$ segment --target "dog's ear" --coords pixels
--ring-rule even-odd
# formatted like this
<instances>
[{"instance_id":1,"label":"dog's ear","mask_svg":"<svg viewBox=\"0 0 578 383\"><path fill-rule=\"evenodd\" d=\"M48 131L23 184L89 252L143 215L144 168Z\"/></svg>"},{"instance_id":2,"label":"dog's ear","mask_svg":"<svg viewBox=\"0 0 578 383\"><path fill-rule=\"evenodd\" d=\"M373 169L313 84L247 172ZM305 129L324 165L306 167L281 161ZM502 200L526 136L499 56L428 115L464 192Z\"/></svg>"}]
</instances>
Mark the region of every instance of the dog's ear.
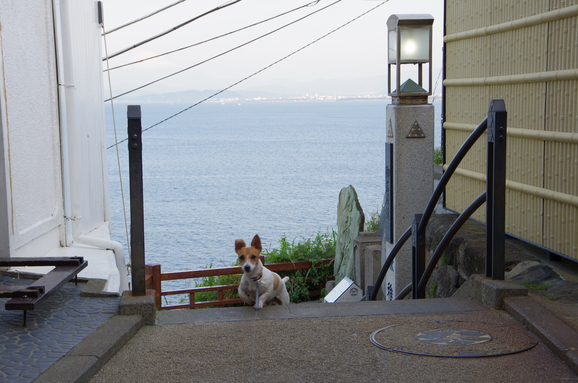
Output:
<instances>
[{"instance_id":1,"label":"dog's ear","mask_svg":"<svg viewBox=\"0 0 578 383\"><path fill-rule=\"evenodd\" d=\"M241 239L237 239L235 242L235 252L238 253L239 253L240 249L246 247L245 241Z\"/></svg>"},{"instance_id":2,"label":"dog's ear","mask_svg":"<svg viewBox=\"0 0 578 383\"><path fill-rule=\"evenodd\" d=\"M258 235L255 235L252 240L251 245L251 246L255 248L260 252L262 249L260 238Z\"/></svg>"}]
</instances>

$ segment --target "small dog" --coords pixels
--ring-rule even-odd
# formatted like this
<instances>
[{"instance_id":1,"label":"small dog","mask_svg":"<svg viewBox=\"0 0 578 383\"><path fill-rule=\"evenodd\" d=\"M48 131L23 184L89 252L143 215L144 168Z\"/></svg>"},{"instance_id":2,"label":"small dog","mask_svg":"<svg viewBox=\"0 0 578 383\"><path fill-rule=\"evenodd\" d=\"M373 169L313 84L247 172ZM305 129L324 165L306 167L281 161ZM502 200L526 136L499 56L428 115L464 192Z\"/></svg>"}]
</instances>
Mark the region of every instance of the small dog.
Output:
<instances>
[{"instance_id":1,"label":"small dog","mask_svg":"<svg viewBox=\"0 0 578 383\"><path fill-rule=\"evenodd\" d=\"M288 277L281 278L277 273L271 271L264 267L259 256L262 249L260 237L255 235L251 243L251 247L246 247L245 242L241 239L235 240L235 250L238 255L239 262L244 272L239 285L238 292L241 299L248 305L255 305L257 284L260 283L259 288L259 301L255 308L261 309L266 305L276 302L285 305L289 304L290 300L285 284L289 281Z\"/></svg>"}]
</instances>

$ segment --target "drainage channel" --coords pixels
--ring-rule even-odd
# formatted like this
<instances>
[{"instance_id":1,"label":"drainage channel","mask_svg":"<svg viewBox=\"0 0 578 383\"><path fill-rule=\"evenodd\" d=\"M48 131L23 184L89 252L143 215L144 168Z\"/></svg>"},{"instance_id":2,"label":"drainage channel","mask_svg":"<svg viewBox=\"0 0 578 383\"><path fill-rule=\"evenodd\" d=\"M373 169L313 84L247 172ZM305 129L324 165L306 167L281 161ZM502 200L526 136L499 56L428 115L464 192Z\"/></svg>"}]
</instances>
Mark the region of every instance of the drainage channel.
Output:
<instances>
[{"instance_id":1,"label":"drainage channel","mask_svg":"<svg viewBox=\"0 0 578 383\"><path fill-rule=\"evenodd\" d=\"M525 330L497 323L449 320L447 321L425 321L396 324L377 330L370 335L371 343L383 350L421 356L452 358L472 358L495 357L515 354L530 350L538 344L538 339L531 333Z\"/></svg>"}]
</instances>

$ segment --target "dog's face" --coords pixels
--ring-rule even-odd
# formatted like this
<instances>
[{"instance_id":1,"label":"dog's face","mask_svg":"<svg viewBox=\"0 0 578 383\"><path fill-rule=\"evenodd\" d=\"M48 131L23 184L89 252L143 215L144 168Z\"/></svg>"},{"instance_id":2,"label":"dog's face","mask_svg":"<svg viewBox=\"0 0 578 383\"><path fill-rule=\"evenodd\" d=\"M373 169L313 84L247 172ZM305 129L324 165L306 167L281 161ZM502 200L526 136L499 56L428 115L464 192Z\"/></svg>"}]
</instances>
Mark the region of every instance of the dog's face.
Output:
<instances>
[{"instance_id":1,"label":"dog's face","mask_svg":"<svg viewBox=\"0 0 578 383\"><path fill-rule=\"evenodd\" d=\"M245 242L241 239L237 239L235 242L235 250L238 255L239 263L245 273L249 273L255 269L255 267L259 264L260 260L259 256L262 249L261 242L259 236L255 235L252 240L251 247L246 247Z\"/></svg>"}]
</instances>

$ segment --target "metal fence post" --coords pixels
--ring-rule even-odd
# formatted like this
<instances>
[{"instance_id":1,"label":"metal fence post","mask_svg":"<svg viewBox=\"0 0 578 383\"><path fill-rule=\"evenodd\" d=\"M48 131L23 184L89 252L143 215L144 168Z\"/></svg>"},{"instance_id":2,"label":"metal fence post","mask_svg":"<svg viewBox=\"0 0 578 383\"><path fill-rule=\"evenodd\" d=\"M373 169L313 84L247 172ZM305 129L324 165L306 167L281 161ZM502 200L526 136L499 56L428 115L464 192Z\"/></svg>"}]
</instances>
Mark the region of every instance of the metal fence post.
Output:
<instances>
[{"instance_id":1,"label":"metal fence post","mask_svg":"<svg viewBox=\"0 0 578 383\"><path fill-rule=\"evenodd\" d=\"M420 229L420 222L422 218L423 214L415 214L412 226L412 293L412 299L421 299L425 298L425 286L419 288L419 283L424 272L425 268L425 228Z\"/></svg>"},{"instance_id":2,"label":"metal fence post","mask_svg":"<svg viewBox=\"0 0 578 383\"><path fill-rule=\"evenodd\" d=\"M486 266L486 277L490 277L495 280L504 280L505 252L505 205L506 183L506 139L507 115L504 99L493 99L489 104L488 116L487 182L486 221L486 239L487 243Z\"/></svg>"},{"instance_id":3,"label":"metal fence post","mask_svg":"<svg viewBox=\"0 0 578 383\"><path fill-rule=\"evenodd\" d=\"M133 295L138 296L146 295L145 272L144 224L142 162L142 135L141 112L140 105L129 105L127 109L128 127L128 141L130 184L131 235L131 261L132 283L132 291Z\"/></svg>"}]
</instances>

